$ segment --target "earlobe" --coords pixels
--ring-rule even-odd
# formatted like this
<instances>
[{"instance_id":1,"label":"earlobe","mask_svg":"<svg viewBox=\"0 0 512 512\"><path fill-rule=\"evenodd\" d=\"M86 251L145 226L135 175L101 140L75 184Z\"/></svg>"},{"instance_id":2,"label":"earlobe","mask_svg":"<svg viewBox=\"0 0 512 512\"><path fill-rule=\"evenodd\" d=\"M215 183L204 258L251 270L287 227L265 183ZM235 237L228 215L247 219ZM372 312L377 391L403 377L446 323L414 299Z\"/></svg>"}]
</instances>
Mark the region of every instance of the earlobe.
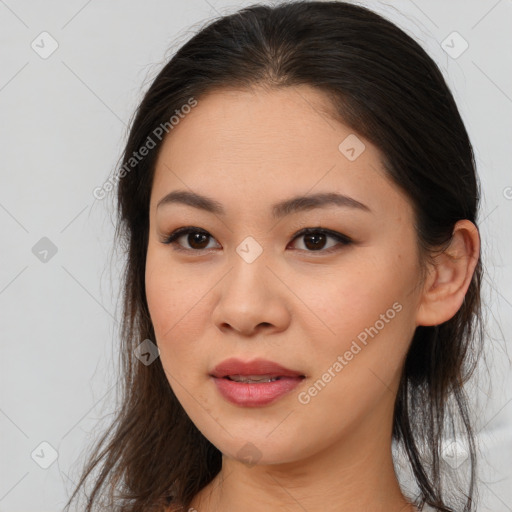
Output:
<instances>
[{"instance_id":1,"label":"earlobe","mask_svg":"<svg viewBox=\"0 0 512 512\"><path fill-rule=\"evenodd\" d=\"M416 324L426 326L438 325L451 319L461 307L478 261L480 250L480 240L478 229L471 221L465 219L459 221L455 224L450 245L441 253L434 257L435 264L429 269L429 274L425 281L416 317Z\"/></svg>"}]
</instances>

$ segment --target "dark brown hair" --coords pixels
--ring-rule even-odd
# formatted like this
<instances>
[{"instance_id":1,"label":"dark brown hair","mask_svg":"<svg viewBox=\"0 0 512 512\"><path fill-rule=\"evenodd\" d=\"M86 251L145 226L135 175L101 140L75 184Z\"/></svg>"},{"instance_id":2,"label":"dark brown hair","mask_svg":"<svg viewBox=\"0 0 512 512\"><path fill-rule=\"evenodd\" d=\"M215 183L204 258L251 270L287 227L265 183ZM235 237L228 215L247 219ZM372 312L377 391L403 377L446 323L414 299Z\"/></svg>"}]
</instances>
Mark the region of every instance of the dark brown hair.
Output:
<instances>
[{"instance_id":1,"label":"dark brown hair","mask_svg":"<svg viewBox=\"0 0 512 512\"><path fill-rule=\"evenodd\" d=\"M83 511L97 510L101 500L109 511L161 510L170 501L189 507L192 498L221 470L221 453L195 427L172 392L159 358L147 367L134 356L134 348L145 339L156 340L145 296L145 269L149 222L149 202L156 159L163 139L155 138L155 129L162 125L170 132L169 119L193 98L200 103L204 93L227 88L312 86L326 95L337 118L376 146L383 154L383 163L391 180L406 193L414 209L416 233L423 264L449 243L455 222L465 218L476 224L480 194L472 146L453 97L438 67L417 42L394 24L366 8L342 2L295 1L272 6L254 5L209 22L183 45L156 76L135 113L121 163L123 172L116 171L118 218L116 237L126 254L123 288L124 308L121 337L121 401L110 430L99 439L66 509L93 472L99 470ZM472 374L480 354L483 337L480 304L482 266L479 260L462 306L452 319L435 327L418 326L406 358L394 410L393 439L404 448L420 493L415 504L427 503L444 512L475 510L476 455L464 384ZM467 489L446 498L443 486L442 440L448 435L462 434L469 452ZM157 145L135 164L132 156L146 144L149 136Z\"/></svg>"}]
</instances>

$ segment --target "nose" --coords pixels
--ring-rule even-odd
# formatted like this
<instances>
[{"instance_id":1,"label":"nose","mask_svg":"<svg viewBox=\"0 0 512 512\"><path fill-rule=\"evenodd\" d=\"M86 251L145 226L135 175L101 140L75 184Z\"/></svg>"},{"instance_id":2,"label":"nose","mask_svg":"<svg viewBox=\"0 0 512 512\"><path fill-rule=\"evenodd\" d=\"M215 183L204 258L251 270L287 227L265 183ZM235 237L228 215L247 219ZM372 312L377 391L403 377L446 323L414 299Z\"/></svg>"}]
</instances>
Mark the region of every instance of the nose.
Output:
<instances>
[{"instance_id":1,"label":"nose","mask_svg":"<svg viewBox=\"0 0 512 512\"><path fill-rule=\"evenodd\" d=\"M269 260L262 255L255 260L249 263L237 254L233 255L231 268L216 288L218 294L212 316L216 327L226 333L232 331L239 335L252 336L260 332L281 332L289 326L291 316L289 300L291 292L279 276L279 272Z\"/></svg>"}]
</instances>

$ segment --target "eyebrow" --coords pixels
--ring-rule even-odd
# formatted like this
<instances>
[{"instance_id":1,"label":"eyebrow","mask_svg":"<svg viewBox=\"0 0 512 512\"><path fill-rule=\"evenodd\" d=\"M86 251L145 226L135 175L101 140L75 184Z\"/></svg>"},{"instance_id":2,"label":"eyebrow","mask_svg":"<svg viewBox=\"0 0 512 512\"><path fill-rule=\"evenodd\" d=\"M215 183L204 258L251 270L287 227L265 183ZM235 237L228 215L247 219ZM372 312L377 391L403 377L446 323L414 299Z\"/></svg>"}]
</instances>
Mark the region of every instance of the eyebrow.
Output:
<instances>
[{"instance_id":1,"label":"eyebrow","mask_svg":"<svg viewBox=\"0 0 512 512\"><path fill-rule=\"evenodd\" d=\"M294 197L277 203L272 206L272 216L277 219L297 212L332 206L345 207L371 212L369 207L353 198L342 194L334 193L318 193ZM218 215L225 215L225 210L221 203L211 198L194 192L183 190L177 190L169 193L162 198L157 205L157 209L164 205L171 204L183 204Z\"/></svg>"}]
</instances>

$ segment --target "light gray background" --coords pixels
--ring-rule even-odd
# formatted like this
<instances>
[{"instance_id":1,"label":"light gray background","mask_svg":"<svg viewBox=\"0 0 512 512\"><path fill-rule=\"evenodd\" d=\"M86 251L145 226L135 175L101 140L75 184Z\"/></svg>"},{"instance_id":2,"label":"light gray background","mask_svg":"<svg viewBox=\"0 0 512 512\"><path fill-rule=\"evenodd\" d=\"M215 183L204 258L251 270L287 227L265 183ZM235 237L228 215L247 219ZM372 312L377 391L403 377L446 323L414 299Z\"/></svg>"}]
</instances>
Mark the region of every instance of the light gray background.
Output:
<instances>
[{"instance_id":1,"label":"light gray background","mask_svg":"<svg viewBox=\"0 0 512 512\"><path fill-rule=\"evenodd\" d=\"M108 200L95 200L91 191L104 183L117 161L124 143L128 121L150 82L173 51L210 18L254 2L207 0L100 1L96 0L29 2L0 0L0 137L1 161L0 224L2 231L0 282L1 355L0 362L0 512L53 511L61 508L78 475L77 457L83 455L91 441L109 421L114 397L118 304L118 256L110 258L113 232L111 205ZM373 1L362 2L391 19L418 40L440 67L450 85L474 145L483 191L481 219L482 255L486 269L484 284L485 313L488 321L486 344L490 381L485 370L470 391L482 457L480 493L483 501L479 511L512 512L512 382L510 363L512 302L511 231L512 203L511 143L512 85L512 2L508 0L437 1L402 0L388 3ZM32 249L45 236L57 247L41 262ZM39 55L51 49L51 38L39 35L46 30L59 46L47 59ZM470 45L459 57L452 56L463 48L454 30ZM46 470L40 466L52 462L52 448L59 456Z\"/></svg>"}]
</instances>

